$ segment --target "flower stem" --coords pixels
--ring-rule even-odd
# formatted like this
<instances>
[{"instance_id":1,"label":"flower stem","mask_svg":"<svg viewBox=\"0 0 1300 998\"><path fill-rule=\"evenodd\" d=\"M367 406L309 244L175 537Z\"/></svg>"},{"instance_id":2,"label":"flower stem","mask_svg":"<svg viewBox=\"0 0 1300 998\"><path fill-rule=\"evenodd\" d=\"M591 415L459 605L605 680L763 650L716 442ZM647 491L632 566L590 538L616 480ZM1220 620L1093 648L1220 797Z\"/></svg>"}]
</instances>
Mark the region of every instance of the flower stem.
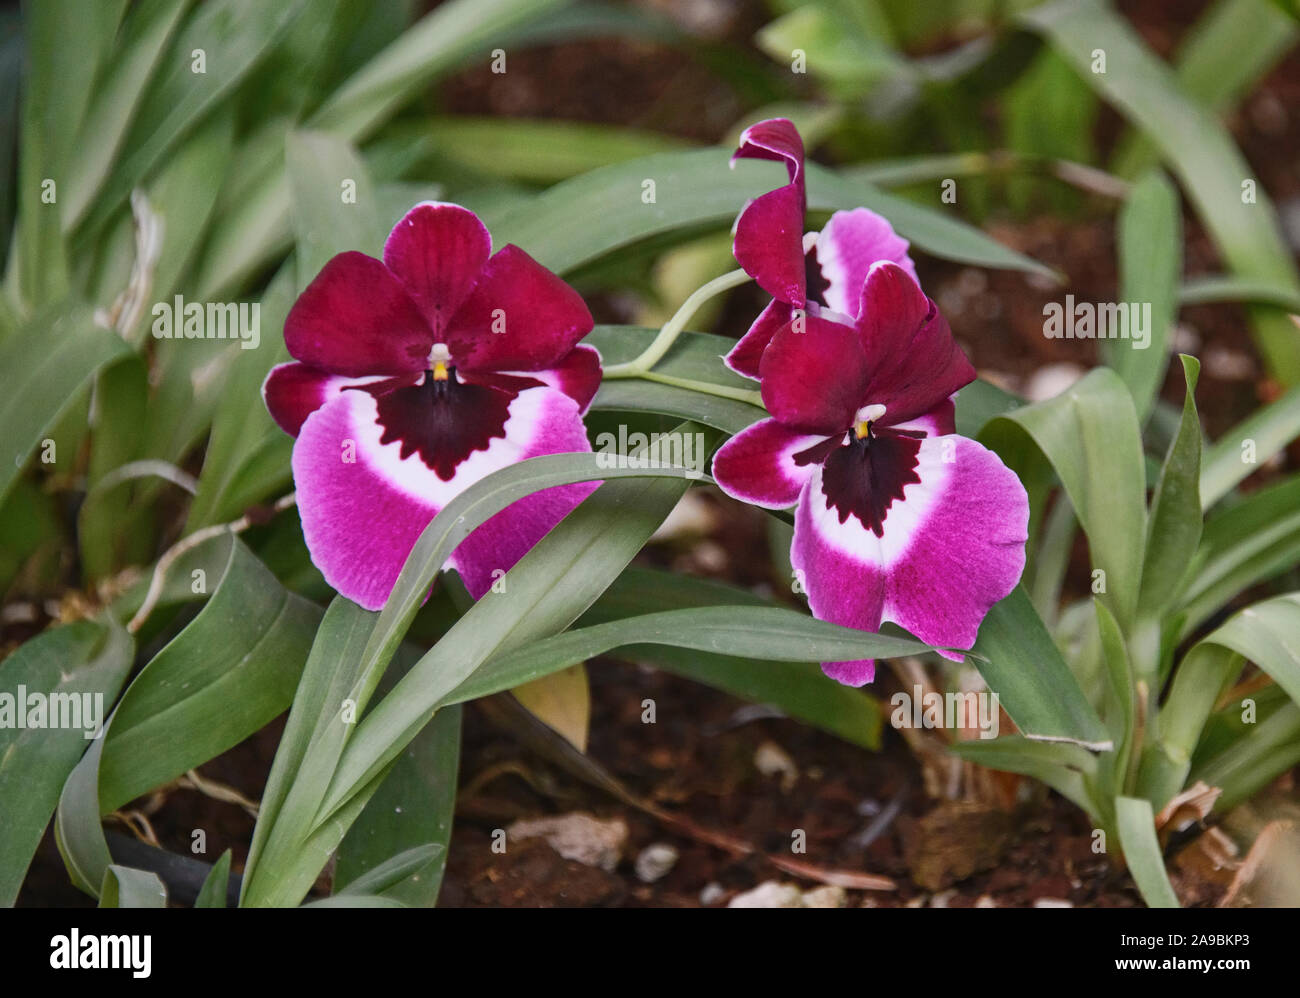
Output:
<instances>
[{"instance_id":1,"label":"flower stem","mask_svg":"<svg viewBox=\"0 0 1300 998\"><path fill-rule=\"evenodd\" d=\"M628 378L642 376L663 358L698 309L709 299L744 283L751 278L742 270L738 269L727 273L703 285L690 295L672 317L663 326L651 344L637 357L631 361L605 368L603 377L607 379Z\"/></svg>"},{"instance_id":2,"label":"flower stem","mask_svg":"<svg viewBox=\"0 0 1300 998\"><path fill-rule=\"evenodd\" d=\"M654 372L645 372L636 376L643 379L718 397L740 401L762 408L764 404L759 391L731 387L689 379L675 377Z\"/></svg>"}]
</instances>

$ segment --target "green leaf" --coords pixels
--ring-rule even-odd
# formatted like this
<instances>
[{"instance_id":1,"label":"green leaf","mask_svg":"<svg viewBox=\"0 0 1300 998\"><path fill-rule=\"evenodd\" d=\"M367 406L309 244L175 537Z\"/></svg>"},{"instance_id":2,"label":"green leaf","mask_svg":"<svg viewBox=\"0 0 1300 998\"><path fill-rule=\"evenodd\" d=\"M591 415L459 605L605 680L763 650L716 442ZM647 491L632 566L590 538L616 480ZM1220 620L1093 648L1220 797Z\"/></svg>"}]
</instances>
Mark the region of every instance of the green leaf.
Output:
<instances>
[{"instance_id":1,"label":"green leaf","mask_svg":"<svg viewBox=\"0 0 1300 998\"><path fill-rule=\"evenodd\" d=\"M1200 489L1202 508L1208 509L1267 461L1300 435L1300 386L1256 412L1225 434L1208 449L1203 460Z\"/></svg>"},{"instance_id":2,"label":"green leaf","mask_svg":"<svg viewBox=\"0 0 1300 998\"><path fill-rule=\"evenodd\" d=\"M1151 747L1143 761L1141 792L1159 808L1184 785L1198 741L1215 704L1248 659L1269 676L1295 701L1300 704L1300 593L1292 593L1246 607L1198 643L1185 656L1175 672L1173 683L1160 713L1157 743Z\"/></svg>"},{"instance_id":3,"label":"green leaf","mask_svg":"<svg viewBox=\"0 0 1300 998\"><path fill-rule=\"evenodd\" d=\"M65 230L71 230L83 216L108 176L135 113L188 4L188 0L148 0L134 7L126 20L111 69L102 83L91 90L90 105L76 142L78 153L69 163L63 222Z\"/></svg>"},{"instance_id":4,"label":"green leaf","mask_svg":"<svg viewBox=\"0 0 1300 998\"><path fill-rule=\"evenodd\" d=\"M1026 775L1045 783L1087 812L1094 821L1100 820L1100 811L1087 788L1089 782L1095 779L1098 768L1098 760L1082 747L1068 743L1034 741L1019 735L1008 735L989 740L973 739L953 743L949 748L953 754L987 768Z\"/></svg>"},{"instance_id":5,"label":"green leaf","mask_svg":"<svg viewBox=\"0 0 1300 998\"><path fill-rule=\"evenodd\" d=\"M533 458L494 473L460 494L435 517L415 544L385 606L377 617L359 619L349 625L351 650L343 657L347 674L335 681L332 652L320 651L321 665L306 671L314 680L303 687L310 697L297 724L297 704L270 779L244 885L243 903L252 906L297 904L385 775L391 764L428 721L444 694L498 649L544 637L569 625L622 570L688 487L687 470L676 468L602 468L595 454L563 454ZM350 732L337 714L344 697L316 691L334 681L359 713L363 711L434 578L456 546L481 523L521 497L554 485L603 479L606 483L526 555L502 580L510 598L495 592L475 605ZM620 478L667 479L660 482L615 482ZM311 659L316 660L322 642L318 637Z\"/></svg>"},{"instance_id":6,"label":"green leaf","mask_svg":"<svg viewBox=\"0 0 1300 998\"><path fill-rule=\"evenodd\" d=\"M4 814L4 835L0 837L0 906L9 907L15 903L29 864L58 801L65 779L90 745L83 727L16 728L16 718L8 718L0 727L0 813ZM20 688L45 696L47 705L56 697L78 697L78 707L102 697L101 708L106 713L130 670L134 642L119 626L83 621L52 629L26 642L0 664L0 697L17 699ZM17 703L10 703L9 711L17 710ZM6 710L0 703L0 717Z\"/></svg>"},{"instance_id":7,"label":"green leaf","mask_svg":"<svg viewBox=\"0 0 1300 998\"><path fill-rule=\"evenodd\" d=\"M818 4L797 7L765 25L755 36L755 43L772 59L789 67L793 51L807 54L806 70L828 87L833 94L847 97L860 95L888 76L904 72L909 68L907 60L878 39L845 28L842 18Z\"/></svg>"},{"instance_id":8,"label":"green leaf","mask_svg":"<svg viewBox=\"0 0 1300 998\"><path fill-rule=\"evenodd\" d=\"M346 881L346 885L335 892L335 896L377 894L384 892L424 869L446 851L441 844L427 843L403 851L380 863L354 879Z\"/></svg>"},{"instance_id":9,"label":"green leaf","mask_svg":"<svg viewBox=\"0 0 1300 998\"><path fill-rule=\"evenodd\" d=\"M94 325L89 308L67 304L50 307L37 314L15 335L0 344L0 368L13 378L0 403L0 502L4 498L21 471L26 460L98 370L130 353L119 335ZM72 455L62 455L63 466L55 453L55 466L71 467Z\"/></svg>"},{"instance_id":10,"label":"green leaf","mask_svg":"<svg viewBox=\"0 0 1300 998\"><path fill-rule=\"evenodd\" d=\"M132 682L114 714L100 765L98 792L104 814L230 749L289 708L320 617L317 607L282 588L268 569L238 540L229 535L227 559L219 579L203 581L216 586L201 612L148 663Z\"/></svg>"},{"instance_id":11,"label":"green leaf","mask_svg":"<svg viewBox=\"0 0 1300 998\"><path fill-rule=\"evenodd\" d=\"M439 893L451 837L460 758L461 712L459 706L440 710L403 752L340 845L335 870L335 881L349 885L343 890L380 893L414 907L434 907ZM425 860L395 875L391 862L424 851ZM379 874L387 866L385 877ZM392 856L388 862L377 861Z\"/></svg>"},{"instance_id":12,"label":"green leaf","mask_svg":"<svg viewBox=\"0 0 1300 998\"><path fill-rule=\"evenodd\" d=\"M87 494L78 513L78 533L83 575L89 582L104 579L125 565L147 562L153 553L152 523L147 523L139 504L133 502L135 489L129 484L105 488L106 477L136 458L142 437L149 392L147 368L142 358L132 355L104 370L96 382L94 423L91 429L92 444L87 479Z\"/></svg>"},{"instance_id":13,"label":"green leaf","mask_svg":"<svg viewBox=\"0 0 1300 998\"><path fill-rule=\"evenodd\" d=\"M1187 306L1210 303L1231 302L1249 302L1276 306L1294 314L1300 314L1300 290L1280 284L1229 275L1211 275L1186 278L1178 290L1178 304Z\"/></svg>"},{"instance_id":14,"label":"green leaf","mask_svg":"<svg viewBox=\"0 0 1300 998\"><path fill-rule=\"evenodd\" d=\"M282 735L263 796L241 887L241 905L254 905L274 895L307 829L341 752L355 700L352 695L365 664L363 653L378 617L341 597L334 598L319 627L293 701L285 731ZM310 886L314 872L298 894L284 903L296 903Z\"/></svg>"},{"instance_id":15,"label":"green leaf","mask_svg":"<svg viewBox=\"0 0 1300 998\"><path fill-rule=\"evenodd\" d=\"M640 412L659 413L704 424L733 435L768 415L764 410L742 401L714 396L688 388L658 383L635 377L603 381L590 408L599 411Z\"/></svg>"},{"instance_id":16,"label":"green leaf","mask_svg":"<svg viewBox=\"0 0 1300 998\"><path fill-rule=\"evenodd\" d=\"M1178 192L1161 171L1153 169L1134 185L1121 211L1119 220L1118 245L1121 301L1150 307L1146 346L1139 348L1128 329L1129 338L1102 339L1103 355L1129 387L1140 419L1144 422L1156 398L1165 373L1169 336L1176 316L1178 283L1182 268L1182 218Z\"/></svg>"},{"instance_id":17,"label":"green leaf","mask_svg":"<svg viewBox=\"0 0 1300 998\"><path fill-rule=\"evenodd\" d=\"M1296 42L1296 25L1266 0L1220 0L1209 6L1185 34L1175 57L1175 71L1180 89L1189 97L1221 116L1229 112L1240 99L1253 91L1256 83L1264 77ZM1114 157L1116 172L1124 176L1135 176L1158 161L1158 154L1147 138L1139 134L1129 134L1120 145Z\"/></svg>"},{"instance_id":18,"label":"green leaf","mask_svg":"<svg viewBox=\"0 0 1300 998\"><path fill-rule=\"evenodd\" d=\"M1181 603L1182 625L1179 637L1185 638L1239 594L1259 583L1295 568L1300 559L1300 475L1293 475L1256 492L1209 519Z\"/></svg>"},{"instance_id":19,"label":"green leaf","mask_svg":"<svg viewBox=\"0 0 1300 998\"><path fill-rule=\"evenodd\" d=\"M1128 789L1130 762L1132 758L1139 698L1136 675L1124 637L1115 618L1102 602L1094 598L1093 603L1097 619L1098 630L1108 681L1108 693L1105 712L1115 744L1114 753L1107 756L1099 768L1099 796L1105 801Z\"/></svg>"},{"instance_id":20,"label":"green leaf","mask_svg":"<svg viewBox=\"0 0 1300 998\"><path fill-rule=\"evenodd\" d=\"M189 513L186 532L235 518L247 507L269 497L290 482L290 461L293 439L274 422L261 399L261 386L273 366L291 360L281 335L274 335L257 350L238 350L224 391L227 397L248 400L240 405L221 405L216 410L196 494ZM294 267L292 259L274 276L260 303L264 330L280 330L294 299Z\"/></svg>"},{"instance_id":21,"label":"green leaf","mask_svg":"<svg viewBox=\"0 0 1300 998\"><path fill-rule=\"evenodd\" d=\"M1097 368L1056 398L1021 408L991 421L981 436L1001 452L1015 441L1007 437L1008 428L1017 427L1029 436L1051 465L1069 497L1089 541L1094 566L1104 572L1104 598L1124 628L1133 621L1142 575L1142 559L1146 532L1145 475L1139 427L1132 400L1122 380L1109 368Z\"/></svg>"},{"instance_id":22,"label":"green leaf","mask_svg":"<svg viewBox=\"0 0 1300 998\"><path fill-rule=\"evenodd\" d=\"M564 6L564 0L459 0L438 7L389 45L329 97L310 122L311 127L343 135L355 141L366 138L379 123L390 116L405 102L441 72L454 68L473 55L514 40L511 35L541 16Z\"/></svg>"},{"instance_id":23,"label":"green leaf","mask_svg":"<svg viewBox=\"0 0 1300 998\"><path fill-rule=\"evenodd\" d=\"M167 903L166 889L156 873L112 864L105 870L99 893L99 908L165 908Z\"/></svg>"},{"instance_id":24,"label":"green leaf","mask_svg":"<svg viewBox=\"0 0 1300 998\"><path fill-rule=\"evenodd\" d=\"M1076 742L1089 749L1102 750L1112 747L1111 738L1051 638L1023 588L1019 585L1009 596L992 607L982 623L971 660L1012 719L1028 738L1046 741Z\"/></svg>"},{"instance_id":25,"label":"green leaf","mask_svg":"<svg viewBox=\"0 0 1300 998\"><path fill-rule=\"evenodd\" d=\"M646 614L565 632L494 657L452 691L445 703L474 699L508 689L625 645L655 644L772 662L833 661L921 654L934 649L916 640L855 630L812 618L794 610L776 607L727 606L701 607Z\"/></svg>"},{"instance_id":26,"label":"green leaf","mask_svg":"<svg viewBox=\"0 0 1300 998\"><path fill-rule=\"evenodd\" d=\"M1186 98L1169 68L1145 46L1136 32L1118 13L1098 0L1056 0L1022 14L1027 25L1045 35L1081 75L1157 146L1167 166L1177 174L1230 269L1239 276L1269 281L1300 291L1295 264L1284 242L1274 208L1225 128L1204 108ZM1289 386L1300 382L1300 352L1294 349L1294 328L1280 311L1256 306L1250 310L1256 341L1272 373ZM1092 72L1093 51L1105 52L1106 72ZM1253 184L1253 201L1245 198L1244 181Z\"/></svg>"},{"instance_id":27,"label":"green leaf","mask_svg":"<svg viewBox=\"0 0 1300 998\"><path fill-rule=\"evenodd\" d=\"M408 906L396 900L380 895L345 894L329 897L301 905L302 908L404 908Z\"/></svg>"},{"instance_id":28,"label":"green leaf","mask_svg":"<svg viewBox=\"0 0 1300 998\"><path fill-rule=\"evenodd\" d=\"M655 367L654 376L682 382L671 384L634 378L604 380L592 405L597 410L655 412L692 420L734 434L767 415L763 408L739 398L727 398L683 386L688 382L739 395L757 398L755 382L737 375L725 366L720 358L736 344L734 340L710 334L686 332L681 334L665 356ZM652 342L658 331L642 327L602 325L594 328L585 341L600 350L605 368L634 359Z\"/></svg>"},{"instance_id":29,"label":"green leaf","mask_svg":"<svg viewBox=\"0 0 1300 998\"><path fill-rule=\"evenodd\" d=\"M323 132L295 131L286 138L286 166L289 177L300 293L334 255L347 250L358 250L373 256L379 256L387 233L379 214L377 198L367 170L356 151L346 142ZM344 200L344 182L352 181L355 200Z\"/></svg>"},{"instance_id":30,"label":"green leaf","mask_svg":"<svg viewBox=\"0 0 1300 998\"><path fill-rule=\"evenodd\" d=\"M1160 847L1156 835L1151 804L1146 800L1120 796L1116 801L1117 824L1121 844L1127 864L1137 886L1148 906L1154 908L1179 908L1180 904L1168 880Z\"/></svg>"},{"instance_id":31,"label":"green leaf","mask_svg":"<svg viewBox=\"0 0 1300 998\"><path fill-rule=\"evenodd\" d=\"M663 645L638 644L615 651L615 657L648 664L751 701L773 705L785 713L857 745L874 750L879 748L883 709L875 698L864 690L851 688L829 679L815 662L805 661L775 665L730 654L717 654ZM690 577L667 571L629 566L576 624L581 627L611 622L646 613L724 605L775 606L742 587Z\"/></svg>"},{"instance_id":32,"label":"green leaf","mask_svg":"<svg viewBox=\"0 0 1300 998\"><path fill-rule=\"evenodd\" d=\"M432 136L435 153L475 172L537 184L553 183L603 166L685 147L684 141L657 132L572 121L467 116L433 117L419 121L418 136Z\"/></svg>"},{"instance_id":33,"label":"green leaf","mask_svg":"<svg viewBox=\"0 0 1300 998\"><path fill-rule=\"evenodd\" d=\"M194 905L195 908L226 908L231 859L231 850L227 849L221 855L202 884Z\"/></svg>"},{"instance_id":34,"label":"green leaf","mask_svg":"<svg viewBox=\"0 0 1300 998\"><path fill-rule=\"evenodd\" d=\"M63 200L74 160L75 141L101 65L107 55L126 0L108 0L87 7L76 0L51 0L24 5L23 28L25 47L17 229L10 266L15 269L20 300L32 309L60 299L68 290L68 264L62 236Z\"/></svg>"},{"instance_id":35,"label":"green leaf","mask_svg":"<svg viewBox=\"0 0 1300 998\"><path fill-rule=\"evenodd\" d=\"M1171 444L1151 501L1139 604L1142 613L1154 617L1167 607L1177 593L1201 537L1202 518L1199 488L1202 435L1194 395L1200 368L1199 362L1193 357L1181 355L1186 386L1184 407L1178 434Z\"/></svg>"},{"instance_id":36,"label":"green leaf","mask_svg":"<svg viewBox=\"0 0 1300 998\"><path fill-rule=\"evenodd\" d=\"M987 381L977 380L961 389L957 394L955 405L955 418L956 430L959 434L974 438L981 432L986 424L995 417L1005 415L1024 405L1022 400Z\"/></svg>"},{"instance_id":37,"label":"green leaf","mask_svg":"<svg viewBox=\"0 0 1300 998\"><path fill-rule=\"evenodd\" d=\"M562 5L566 0L456 0L442 4L381 51L328 98L306 123L308 128L329 133L353 143L361 143L406 102L424 90L432 79L493 48L526 42L540 19ZM262 169L255 170L246 190L230 201L231 212L214 233L204 257L198 282L203 297L221 296L290 246L290 193L273 134L264 139L271 158Z\"/></svg>"},{"instance_id":38,"label":"green leaf","mask_svg":"<svg viewBox=\"0 0 1300 998\"><path fill-rule=\"evenodd\" d=\"M462 537L494 512L521 496L551 485L584 480L605 480L605 484L571 515L503 577L504 593L493 593L478 602L360 723L345 753L317 821L323 819L358 788L368 783L424 723L443 698L492 654L548 636L568 626L609 585L659 524L685 489L687 473L675 468L601 468L595 454L566 454L531 459L485 478L448 504L417 542L376 626L367 658L379 651L408 623L432 577ZM665 478L667 482L618 483L617 478ZM566 586L556 589L555 579L568 576Z\"/></svg>"},{"instance_id":39,"label":"green leaf","mask_svg":"<svg viewBox=\"0 0 1300 998\"><path fill-rule=\"evenodd\" d=\"M848 180L814 163L807 163L809 211L851 210L860 206L867 207L888 219L895 230L918 248L938 258L989 268L1019 270L1059 282L1061 276L1049 267L1001 244L980 230L949 215L896 195L885 193L872 185Z\"/></svg>"},{"instance_id":40,"label":"green leaf","mask_svg":"<svg viewBox=\"0 0 1300 998\"><path fill-rule=\"evenodd\" d=\"M1201 780L1224 791L1216 803L1217 808L1225 810L1235 807L1271 783L1280 775L1300 763L1300 706L1288 702L1264 720L1252 726L1252 730L1226 749L1196 764L1189 777L1191 781Z\"/></svg>"},{"instance_id":41,"label":"green leaf","mask_svg":"<svg viewBox=\"0 0 1300 998\"><path fill-rule=\"evenodd\" d=\"M254 68L272 51L286 30L307 6L305 0L290 0L270 5L251 0L212 0L197 7L179 31L164 63L165 69L147 88L146 97L122 145L127 153L115 167L84 224L89 231L98 230L137 185L157 167L186 134L227 99ZM203 50L206 72L198 73L192 69L193 51Z\"/></svg>"},{"instance_id":42,"label":"green leaf","mask_svg":"<svg viewBox=\"0 0 1300 998\"><path fill-rule=\"evenodd\" d=\"M658 154L595 170L552 187L534 199L486 218L497 246L513 241L556 272L566 272L610 252L650 237L689 227L729 225L747 201L781 184L784 175L772 164L741 160L729 171L726 149L707 149ZM809 210L828 211L866 206L887 216L898 232L935 256L993 267L1006 267L1051 275L1051 270L1005 247L966 224L810 164L808 166ZM601 218L599 226L575 226L569 223L575 217ZM651 191L645 182L653 181L653 202L648 202Z\"/></svg>"}]
</instances>

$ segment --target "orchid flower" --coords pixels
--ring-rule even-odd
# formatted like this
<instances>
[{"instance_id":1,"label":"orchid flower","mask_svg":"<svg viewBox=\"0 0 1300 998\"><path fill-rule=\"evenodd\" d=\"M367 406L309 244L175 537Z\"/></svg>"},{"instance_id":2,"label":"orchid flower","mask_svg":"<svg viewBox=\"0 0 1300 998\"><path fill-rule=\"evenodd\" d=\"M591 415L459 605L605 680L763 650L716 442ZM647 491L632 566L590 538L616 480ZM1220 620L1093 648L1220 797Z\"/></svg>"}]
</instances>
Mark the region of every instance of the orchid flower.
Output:
<instances>
[{"instance_id":1,"label":"orchid flower","mask_svg":"<svg viewBox=\"0 0 1300 998\"><path fill-rule=\"evenodd\" d=\"M870 266L879 261L893 261L916 280L914 265L908 254L909 242L896 234L887 220L866 208L835 212L820 232L804 234L806 203L803 143L794 125L784 118L764 120L745 130L732 160L751 158L784 161L790 183L754 199L742 210L735 225L733 252L738 263L773 299L725 359L730 368L745 377L759 378L760 357L775 333L800 311L817 316L825 309L856 318L860 289Z\"/></svg>"},{"instance_id":2,"label":"orchid flower","mask_svg":"<svg viewBox=\"0 0 1300 998\"><path fill-rule=\"evenodd\" d=\"M382 261L354 251L334 256L297 299L284 324L286 346L297 362L274 367L263 386L264 401L276 422L295 438L292 466L305 541L314 563L336 591L370 610L382 608L417 538L437 513L457 494L496 470L537 455L591 450L581 417L601 381L599 352L577 342L592 329L593 319L579 294L513 244L492 253L490 234L475 214L455 204L419 203L400 220L385 242ZM555 487L523 498L484 523L456 548L446 566L457 570L476 599L596 487L594 482Z\"/></svg>"},{"instance_id":3,"label":"orchid flower","mask_svg":"<svg viewBox=\"0 0 1300 998\"><path fill-rule=\"evenodd\" d=\"M1027 495L1017 476L992 452L955 432L953 395L977 376L936 307L901 266L881 261L867 270L854 319L842 321L811 315L776 329L760 359L761 396L771 416L734 435L714 456L713 475L721 490L738 499L775 510L797 505L791 555L815 617L855 628L878 632L883 621L894 621L928 644L945 649L970 649L987 610L1013 590L1024 568L1029 510ZM874 679L874 660L823 663L824 672L846 685L860 686Z\"/></svg>"}]
</instances>

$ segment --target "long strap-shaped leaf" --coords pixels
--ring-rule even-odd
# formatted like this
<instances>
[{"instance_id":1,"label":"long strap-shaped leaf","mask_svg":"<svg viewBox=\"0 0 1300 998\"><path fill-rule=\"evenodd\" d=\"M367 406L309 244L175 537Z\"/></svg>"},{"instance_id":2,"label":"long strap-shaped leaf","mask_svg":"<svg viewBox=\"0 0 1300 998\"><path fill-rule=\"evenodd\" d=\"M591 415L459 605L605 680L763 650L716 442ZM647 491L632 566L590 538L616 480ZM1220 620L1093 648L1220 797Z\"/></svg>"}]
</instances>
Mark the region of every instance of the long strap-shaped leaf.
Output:
<instances>
[{"instance_id":1,"label":"long strap-shaped leaf","mask_svg":"<svg viewBox=\"0 0 1300 998\"><path fill-rule=\"evenodd\" d=\"M545 637L568 626L615 579L689 486L689 468L604 469L595 454L562 454L533 458L493 474L460 494L434 518L415 545L383 611L376 616L340 610L334 615L347 620L348 645L340 662L333 646L318 639L306 674L313 678L311 698L299 726L297 702L281 750L287 757L283 767L278 756L268 791L275 794L259 822L244 884L244 905L293 905L301 899L394 758L422 728L445 693L501 647ZM542 489L572 482L620 478L665 480L607 482L504 576L506 592L487 595L435 646L355 728L345 720L342 700L360 717L435 576L457 545L476 527L518 499ZM329 679L332 668L347 680Z\"/></svg>"},{"instance_id":2,"label":"long strap-shaped leaf","mask_svg":"<svg viewBox=\"0 0 1300 998\"><path fill-rule=\"evenodd\" d=\"M65 409L72 404L95 373L110 362L129 355L128 347L118 335L94 324L89 308L67 302L42 310L0 347L0 371L5 372L6 388L0 400L0 498L1 502L29 457ZM41 458L60 467L59 454L47 452ZM71 455L64 455L64 464L71 465Z\"/></svg>"},{"instance_id":3,"label":"long strap-shaped leaf","mask_svg":"<svg viewBox=\"0 0 1300 998\"><path fill-rule=\"evenodd\" d=\"M1184 784L1204 726L1225 688L1239 672L1247 659L1273 678L1292 699L1300 704L1300 593L1292 593L1256 604L1239 612L1189 650L1176 671L1172 687L1160 714L1160 729L1156 743L1149 746L1144 754L1139 785L1140 793L1161 808Z\"/></svg>"},{"instance_id":4,"label":"long strap-shaped leaf","mask_svg":"<svg viewBox=\"0 0 1300 998\"><path fill-rule=\"evenodd\" d=\"M224 569L206 606L190 624L134 678L98 739L65 781L56 816L56 839L75 885L97 896L111 859L101 824L102 814L225 751L268 723L287 707L320 613L312 604L283 590L271 574L239 541L231 537Z\"/></svg>"},{"instance_id":5,"label":"long strap-shaped leaf","mask_svg":"<svg viewBox=\"0 0 1300 998\"><path fill-rule=\"evenodd\" d=\"M58 801L64 781L88 748L98 743L90 741L84 728L18 728L19 718L11 716L0 729L0 813L3 817L3 831L0 835L0 906L13 906L29 864ZM113 622L82 621L50 630L24 644L0 665L0 690L13 699L9 711L23 711L22 724L28 723L28 704L19 702L20 690L44 696L47 708L60 712L62 703L74 704L83 726L87 721L83 710L98 694L103 705L110 705L129 672L134 644L127 632Z\"/></svg>"},{"instance_id":6,"label":"long strap-shaped leaf","mask_svg":"<svg viewBox=\"0 0 1300 998\"><path fill-rule=\"evenodd\" d=\"M1058 0L1029 10L1023 17L1027 25L1044 34L1080 75L1154 142L1168 167L1177 173L1199 214L1233 271L1241 276L1272 281L1288 288L1300 289L1295 264L1285 244L1275 210L1225 128L1211 112L1185 97L1169 67L1145 46L1139 36L1111 6L1098 0ZM1295 329L1280 310L1256 306L1251 311L1256 339L1271 370L1288 386L1300 382L1300 351L1295 351ZM1105 72L1093 71L1094 52L1104 52ZM1243 182L1254 186L1243 191Z\"/></svg>"}]
</instances>

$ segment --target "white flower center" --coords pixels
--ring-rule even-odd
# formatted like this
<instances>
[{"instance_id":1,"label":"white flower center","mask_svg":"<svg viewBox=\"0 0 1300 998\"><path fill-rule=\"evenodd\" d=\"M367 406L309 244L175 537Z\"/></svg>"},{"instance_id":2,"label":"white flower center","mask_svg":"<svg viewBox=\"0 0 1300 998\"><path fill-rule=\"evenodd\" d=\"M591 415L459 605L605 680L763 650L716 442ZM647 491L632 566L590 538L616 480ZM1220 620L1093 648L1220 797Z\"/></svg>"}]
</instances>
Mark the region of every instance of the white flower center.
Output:
<instances>
[{"instance_id":1,"label":"white flower center","mask_svg":"<svg viewBox=\"0 0 1300 998\"><path fill-rule=\"evenodd\" d=\"M427 368L432 371L433 380L438 381L448 380L448 367L451 357L448 345L442 341L432 345L427 362Z\"/></svg>"},{"instance_id":2,"label":"white flower center","mask_svg":"<svg viewBox=\"0 0 1300 998\"><path fill-rule=\"evenodd\" d=\"M855 435L860 439L869 435L871 424L880 420L886 413L886 406L879 404L869 404L859 409L856 413L854 419Z\"/></svg>"}]
</instances>

